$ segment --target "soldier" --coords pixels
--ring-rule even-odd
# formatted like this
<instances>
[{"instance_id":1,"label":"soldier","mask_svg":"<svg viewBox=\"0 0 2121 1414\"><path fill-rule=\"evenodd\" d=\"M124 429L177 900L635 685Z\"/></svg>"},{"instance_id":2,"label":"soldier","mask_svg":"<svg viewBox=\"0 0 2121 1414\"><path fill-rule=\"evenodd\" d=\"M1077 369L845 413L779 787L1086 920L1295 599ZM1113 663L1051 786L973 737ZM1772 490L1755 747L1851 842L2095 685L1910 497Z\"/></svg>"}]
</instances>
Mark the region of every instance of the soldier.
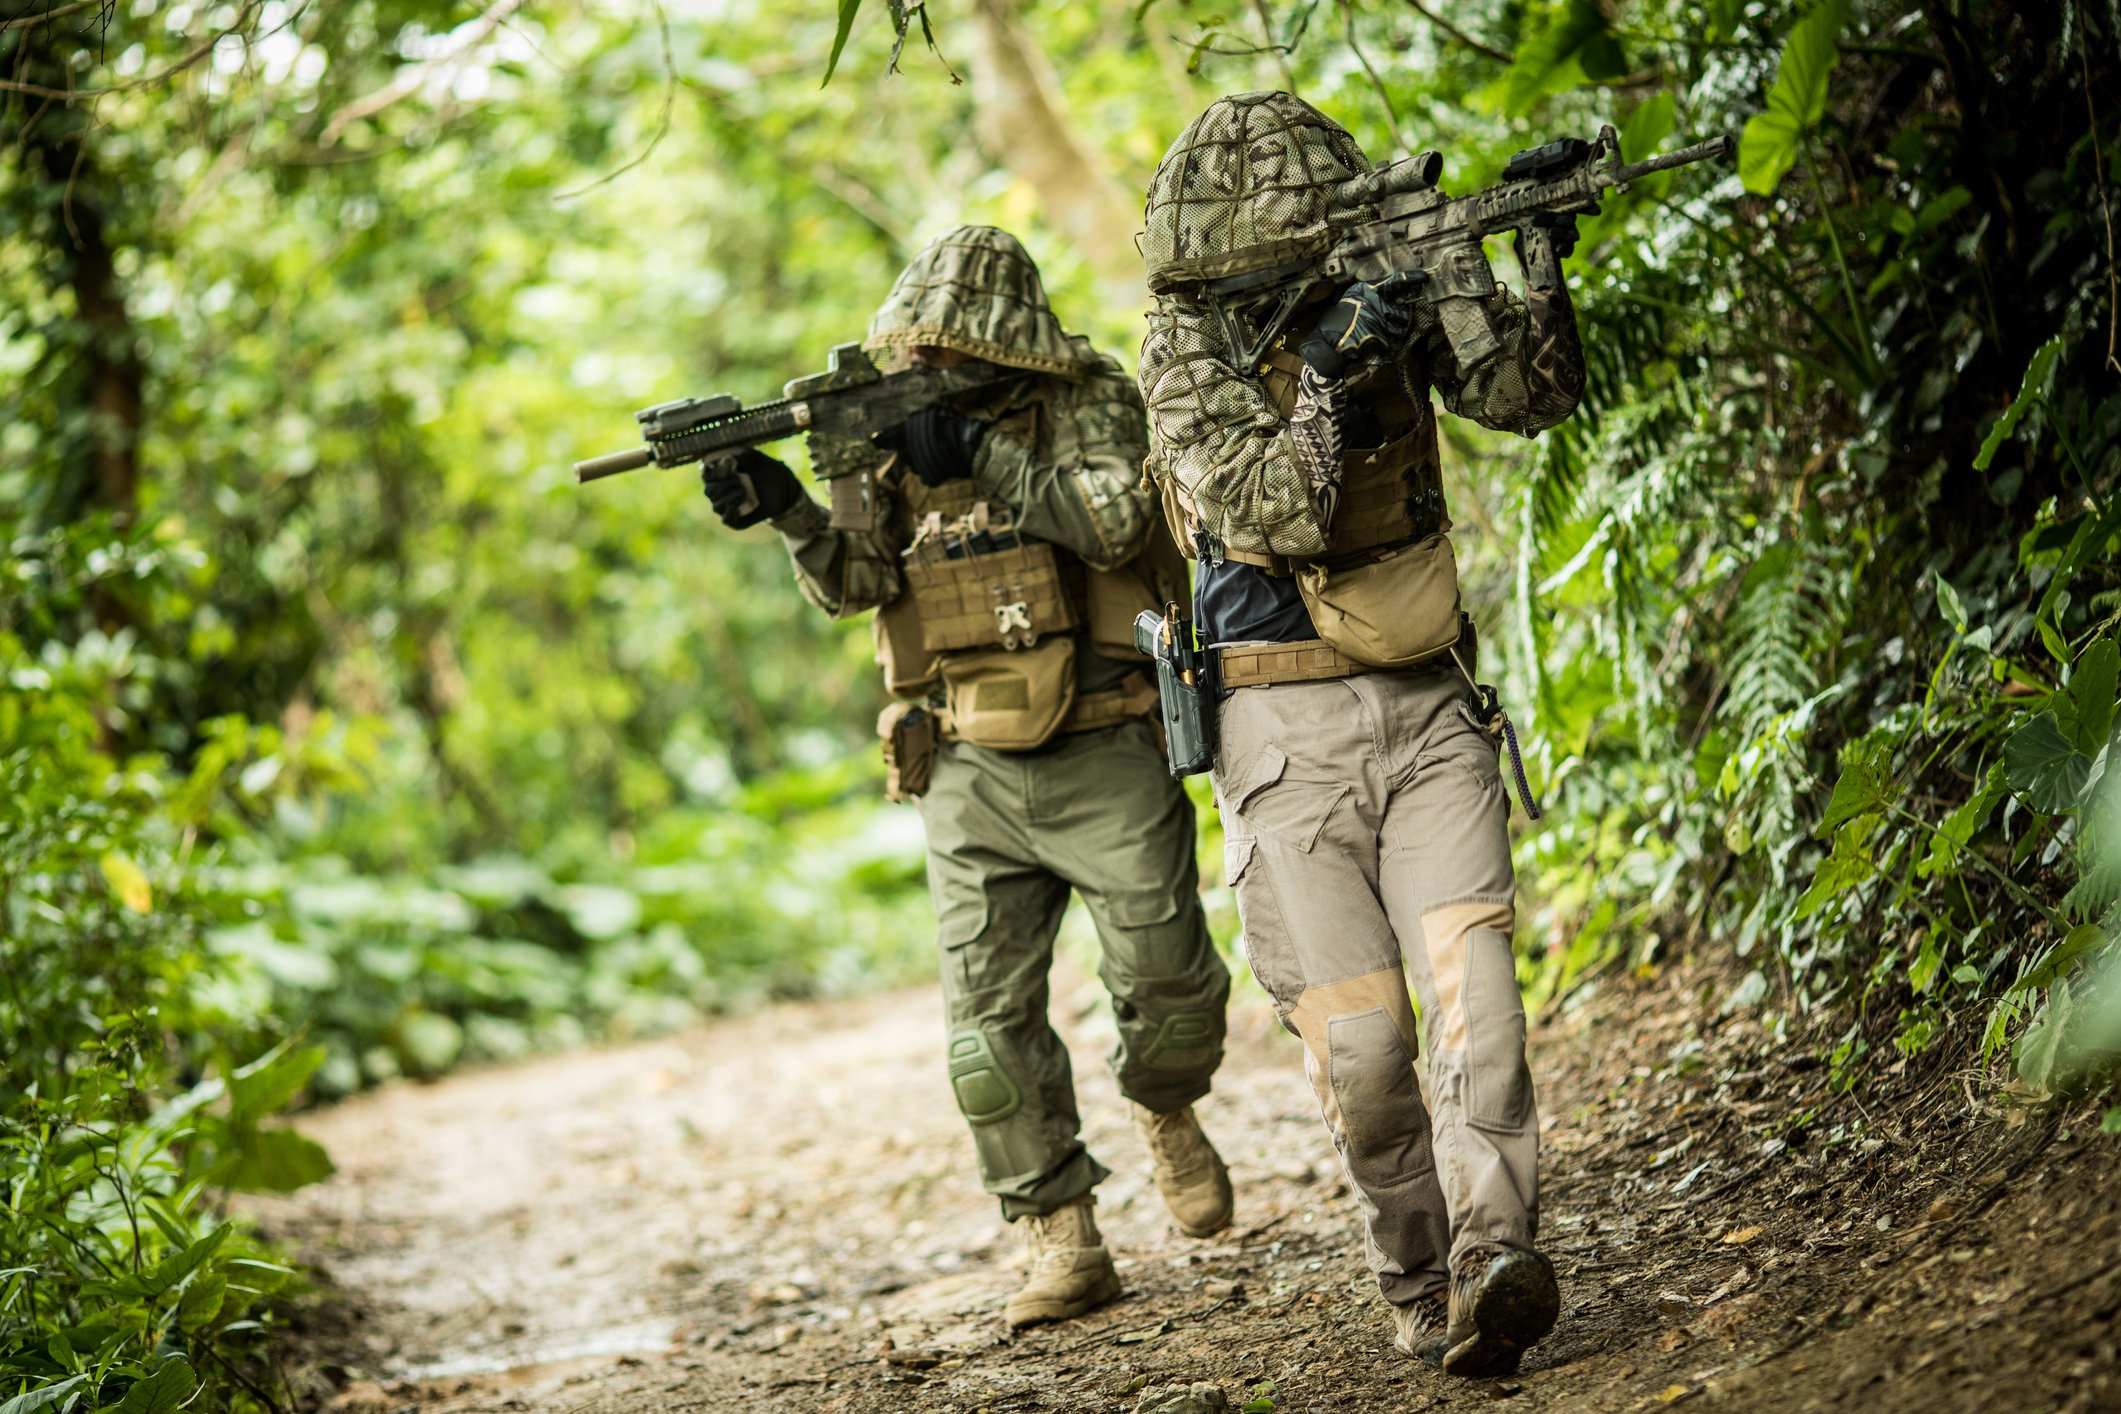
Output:
<instances>
[{"instance_id":1,"label":"soldier","mask_svg":"<svg viewBox=\"0 0 2121 1414\"><path fill-rule=\"evenodd\" d=\"M1139 369L1153 436L1149 467L1176 538L1201 560L1194 606L1201 641L1217 644L1224 690L1214 782L1251 966L1306 1049L1306 1069L1365 1216L1367 1257L1393 1316L1398 1347L1463 1376L1505 1374L1556 1319L1559 1291L1535 1240L1537 1122L1513 963L1514 881L1497 749L1473 695L1470 628L1459 613L1429 389L1455 414L1529 437L1569 416L1582 388L1580 349L1557 261L1574 240L1567 222L1520 242L1529 291L1523 303L1498 287L1487 303L1502 346L1478 366L1459 367L1416 278L1319 290L1257 367L1234 367L1222 317L1184 288L1286 259L1291 237L1365 213L1340 188L1371 167L1349 132L1290 94L1250 93L1217 100L1175 141L1151 180L1142 245L1155 302ZM1409 972L1427 1025L1428 1106L1417 1083Z\"/></svg>"},{"instance_id":2,"label":"soldier","mask_svg":"<svg viewBox=\"0 0 2121 1414\"><path fill-rule=\"evenodd\" d=\"M1138 395L1117 364L1062 328L1048 306L1036 266L1015 238L991 227L959 226L924 248L900 276L872 322L865 347L880 357L944 368L975 358L1033 375L983 388L908 419L875 483L874 505L849 517L813 503L783 464L757 451L707 468L702 480L719 516L734 529L769 520L787 541L802 592L834 618L874 609L878 658L896 702L881 720L894 798L917 798L926 830L930 887L939 918L949 1080L974 1138L983 1185L1026 1236L1030 1277L1004 1308L1013 1328L1075 1317L1119 1295L1120 1280L1093 1217L1093 1188L1108 1174L1081 1141L1069 1059L1047 1016L1051 949L1072 887L1097 925L1120 1038L1110 1060L1150 1153L1155 1184L1182 1232L1202 1238L1229 1225L1234 1202L1226 1168L1192 1114L1221 1058L1229 974L1213 947L1198 900L1193 807L1169 774L1148 714L1156 697L1130 639L1133 614L1184 593L1186 569L1139 484L1146 429Z\"/></svg>"}]
</instances>

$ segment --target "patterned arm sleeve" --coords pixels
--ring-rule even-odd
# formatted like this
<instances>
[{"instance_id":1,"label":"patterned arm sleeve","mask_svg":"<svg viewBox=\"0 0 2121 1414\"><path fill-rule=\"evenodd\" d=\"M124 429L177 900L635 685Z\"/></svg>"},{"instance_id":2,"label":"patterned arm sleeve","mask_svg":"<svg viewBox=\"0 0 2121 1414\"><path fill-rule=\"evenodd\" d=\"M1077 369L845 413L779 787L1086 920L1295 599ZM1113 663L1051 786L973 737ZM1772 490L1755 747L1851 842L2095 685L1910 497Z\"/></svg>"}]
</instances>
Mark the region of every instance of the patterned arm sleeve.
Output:
<instances>
[{"instance_id":1,"label":"patterned arm sleeve","mask_svg":"<svg viewBox=\"0 0 2121 1414\"><path fill-rule=\"evenodd\" d=\"M772 522L788 546L799 588L806 598L835 619L850 617L893 601L904 590L896 538L882 531L865 534L831 529L826 509L805 496L797 506Z\"/></svg>"},{"instance_id":2,"label":"patterned arm sleeve","mask_svg":"<svg viewBox=\"0 0 2121 1414\"><path fill-rule=\"evenodd\" d=\"M1313 555L1324 550L1330 516L1285 424L1259 382L1231 368L1224 358L1222 337L1208 311L1166 306L1154 310L1142 354L1140 382L1147 407L1155 461L1195 508L1211 533L1230 549L1252 554Z\"/></svg>"},{"instance_id":3,"label":"patterned arm sleeve","mask_svg":"<svg viewBox=\"0 0 2121 1414\"><path fill-rule=\"evenodd\" d=\"M1565 286L1532 290L1524 301L1500 287L1490 303L1490 313L1502 343L1498 353L1469 370L1459 370L1439 325L1432 320L1424 336L1431 376L1448 410L1492 429L1532 437L1566 419L1575 410L1584 385L1584 368L1573 308Z\"/></svg>"},{"instance_id":4,"label":"patterned arm sleeve","mask_svg":"<svg viewBox=\"0 0 2121 1414\"><path fill-rule=\"evenodd\" d=\"M1112 569L1134 557L1148 540L1154 508L1141 484L1140 466L1147 447L1140 397L1117 371L1078 385L1065 385L1043 406L1052 460L1043 462L1004 426L991 429L982 442L972 476L984 495L1009 505L1024 533L1069 548L1095 569Z\"/></svg>"}]
</instances>

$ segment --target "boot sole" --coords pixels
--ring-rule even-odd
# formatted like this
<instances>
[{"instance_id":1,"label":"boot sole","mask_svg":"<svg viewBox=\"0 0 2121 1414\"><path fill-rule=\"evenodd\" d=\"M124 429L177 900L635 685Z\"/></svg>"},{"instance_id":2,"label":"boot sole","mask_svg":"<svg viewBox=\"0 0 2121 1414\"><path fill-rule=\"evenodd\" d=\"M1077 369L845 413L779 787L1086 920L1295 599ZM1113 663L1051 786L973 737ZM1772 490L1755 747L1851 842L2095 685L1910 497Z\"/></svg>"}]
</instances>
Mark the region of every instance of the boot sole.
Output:
<instances>
[{"instance_id":1,"label":"boot sole","mask_svg":"<svg viewBox=\"0 0 2121 1414\"><path fill-rule=\"evenodd\" d=\"M1078 1317L1117 1298L1122 1292L1122 1284L1116 1273L1109 1270L1102 1274L1095 1285L1081 1297L1069 1301L1043 1300L1027 1302L1020 1307L1014 1299L1004 1307L1005 1322L1014 1330Z\"/></svg>"},{"instance_id":2,"label":"boot sole","mask_svg":"<svg viewBox=\"0 0 2121 1414\"><path fill-rule=\"evenodd\" d=\"M1442 1355L1441 1368L1447 1374L1478 1378L1502 1376L1516 1372L1523 1350L1549 1333L1559 1317L1559 1291L1550 1265L1533 1253L1512 1250L1500 1260L1500 1268L1483 1280L1470 1314L1475 1334L1451 1347Z\"/></svg>"}]
</instances>

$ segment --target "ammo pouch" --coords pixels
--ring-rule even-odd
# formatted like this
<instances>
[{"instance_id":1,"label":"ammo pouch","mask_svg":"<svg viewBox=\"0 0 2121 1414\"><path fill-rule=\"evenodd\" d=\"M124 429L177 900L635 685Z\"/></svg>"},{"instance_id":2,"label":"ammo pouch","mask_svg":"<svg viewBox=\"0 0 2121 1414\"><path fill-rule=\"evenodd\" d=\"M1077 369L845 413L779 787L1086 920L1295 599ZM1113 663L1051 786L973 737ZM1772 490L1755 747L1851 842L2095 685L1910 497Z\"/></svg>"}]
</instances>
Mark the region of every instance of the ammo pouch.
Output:
<instances>
[{"instance_id":1,"label":"ammo pouch","mask_svg":"<svg viewBox=\"0 0 2121 1414\"><path fill-rule=\"evenodd\" d=\"M1024 649L953 653L939 667L946 701L947 735L980 746L1009 752L1039 748L1053 737L1070 714L1077 699L1076 646L1073 636L1060 636Z\"/></svg>"},{"instance_id":2,"label":"ammo pouch","mask_svg":"<svg viewBox=\"0 0 2121 1414\"><path fill-rule=\"evenodd\" d=\"M886 707L880 715L877 728L887 769L886 799L899 803L911 801L925 793L930 784L939 735L935 714L919 703L898 702Z\"/></svg>"},{"instance_id":3,"label":"ammo pouch","mask_svg":"<svg viewBox=\"0 0 2121 1414\"><path fill-rule=\"evenodd\" d=\"M1049 636L1068 633L1082 624L1079 584L1073 586L1051 544L1023 540L1007 548L949 556L943 542L931 541L910 553L903 564L907 598L915 603L924 647L930 655L985 648L1028 649Z\"/></svg>"},{"instance_id":4,"label":"ammo pouch","mask_svg":"<svg viewBox=\"0 0 2121 1414\"><path fill-rule=\"evenodd\" d=\"M1460 639L1461 619L1455 557L1447 534L1438 532L1347 567L1307 564L1297 569L1297 587L1320 639L1352 660L1376 668L1405 668L1447 652Z\"/></svg>"}]
</instances>

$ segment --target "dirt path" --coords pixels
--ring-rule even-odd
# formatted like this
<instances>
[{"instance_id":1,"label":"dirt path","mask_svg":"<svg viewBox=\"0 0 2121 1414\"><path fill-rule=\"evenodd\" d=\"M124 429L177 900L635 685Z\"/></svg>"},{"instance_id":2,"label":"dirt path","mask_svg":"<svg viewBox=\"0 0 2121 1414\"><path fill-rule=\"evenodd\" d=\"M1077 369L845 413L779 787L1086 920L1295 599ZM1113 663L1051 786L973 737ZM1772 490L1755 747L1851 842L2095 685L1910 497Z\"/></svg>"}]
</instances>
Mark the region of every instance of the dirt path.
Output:
<instances>
[{"instance_id":1,"label":"dirt path","mask_svg":"<svg viewBox=\"0 0 2121 1414\"><path fill-rule=\"evenodd\" d=\"M936 1054L940 998L924 989L856 1003L785 1007L666 1041L575 1053L370 1094L307 1121L342 1167L337 1179L259 1212L329 1272L353 1320L333 1337L320 1398L340 1414L645 1414L649 1411L1132 1411L1145 1385L1212 1380L1239 1406L1264 1395L1284 1413L1451 1409L1493 1402L1561 1411L1658 1409L1687 1399L1747 1410L2121 1410L2114 1316L2121 1303L2121 1150L2083 1114L2009 1121L1971 1108L1973 1091L1947 1070L1884 1069L1837 1097L1804 1040L1771 1045L1749 1021L1719 1025L1677 978L1591 1003L1534 1040L1547 1137L1545 1239L1565 1282L1563 1323L1516 1380L1482 1385L1446 1380L1396 1355L1359 1256L1356 1218L1289 1041L1257 1007L1239 1011L1231 1056L1203 1113L1239 1183L1239 1226L1226 1240L1192 1243L1167 1225L1100 1054L1107 1042L1093 987L1059 986L1093 1149L1116 1171L1100 1192L1100 1218L1120 1258L1127 1296L1087 1319L1011 1337L994 1312L1012 1282L1014 1245L978 1186Z\"/></svg>"}]
</instances>

